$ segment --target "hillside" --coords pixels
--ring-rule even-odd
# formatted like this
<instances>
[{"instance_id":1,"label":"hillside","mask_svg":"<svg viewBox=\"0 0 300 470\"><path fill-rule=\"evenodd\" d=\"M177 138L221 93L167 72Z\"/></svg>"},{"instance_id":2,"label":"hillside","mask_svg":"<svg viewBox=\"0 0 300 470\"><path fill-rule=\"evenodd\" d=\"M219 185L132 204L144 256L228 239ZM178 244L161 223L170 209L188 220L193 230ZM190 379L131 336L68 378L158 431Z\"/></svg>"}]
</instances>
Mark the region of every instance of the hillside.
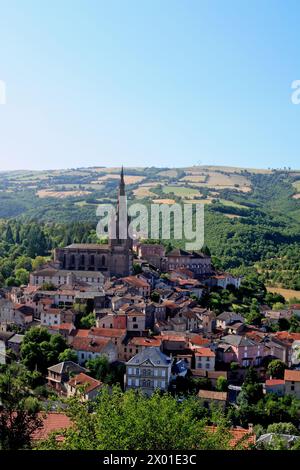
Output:
<instances>
[{"instance_id":1,"label":"hillside","mask_svg":"<svg viewBox=\"0 0 300 470\"><path fill-rule=\"evenodd\" d=\"M254 266L258 269L266 282L274 286L300 289L299 263L294 264L293 268L289 266L289 259L299 259L300 247L300 172L293 170L260 170L241 168L209 166L194 166L183 168L125 168L125 180L127 188L128 200L147 203L198 202L205 203L205 242L215 259L216 264L225 269L233 269L241 272ZM75 223L96 226L96 208L99 203L114 202L119 179L119 168L94 167L40 172L30 171L0 172L0 219L19 221L25 223L34 220L42 224L54 224L56 232L63 226ZM174 245L180 245L180 241L174 241ZM72 238L72 234L68 234L68 238Z\"/></svg>"}]
</instances>

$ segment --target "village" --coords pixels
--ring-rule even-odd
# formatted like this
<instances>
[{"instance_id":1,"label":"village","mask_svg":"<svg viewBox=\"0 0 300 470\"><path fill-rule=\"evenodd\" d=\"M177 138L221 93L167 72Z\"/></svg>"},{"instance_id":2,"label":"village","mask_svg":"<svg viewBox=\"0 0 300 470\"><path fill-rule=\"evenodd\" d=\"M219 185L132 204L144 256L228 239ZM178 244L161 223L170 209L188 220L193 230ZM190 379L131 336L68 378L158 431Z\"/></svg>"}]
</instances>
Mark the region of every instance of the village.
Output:
<instances>
[{"instance_id":1,"label":"village","mask_svg":"<svg viewBox=\"0 0 300 470\"><path fill-rule=\"evenodd\" d=\"M46 331L48 335L62 337L67 347L64 360L49 364L42 379L46 389L58 400L80 395L83 401L95 400L105 384L91 375L90 367L105 366L111 371L119 371L115 376L123 390L135 389L150 397L156 390L170 393L180 401L190 394L197 396L204 407L219 406L223 411L230 405L236 406L248 370L254 369L264 394L287 395L300 399L300 333L276 330L274 325L300 315L300 305L292 305L277 311L266 305L260 305L261 325L252 324L241 314L231 310L219 313L200 304L210 292L239 291L243 278L215 270L210 255L174 248L167 252L163 244L135 241L131 243L127 241L116 241L111 245L75 244L55 249L51 260L31 273L29 284L3 290L0 302L0 363L18 362L22 354L22 343L28 332ZM69 420L65 415L56 412L47 414L47 429L56 429L58 418L62 427L69 425ZM253 441L253 426L249 422L247 429L237 428L235 432L249 435ZM126 193L122 172L118 195ZM274 364L275 373L267 366ZM279 363L279 374L275 371Z\"/></svg>"}]
</instances>

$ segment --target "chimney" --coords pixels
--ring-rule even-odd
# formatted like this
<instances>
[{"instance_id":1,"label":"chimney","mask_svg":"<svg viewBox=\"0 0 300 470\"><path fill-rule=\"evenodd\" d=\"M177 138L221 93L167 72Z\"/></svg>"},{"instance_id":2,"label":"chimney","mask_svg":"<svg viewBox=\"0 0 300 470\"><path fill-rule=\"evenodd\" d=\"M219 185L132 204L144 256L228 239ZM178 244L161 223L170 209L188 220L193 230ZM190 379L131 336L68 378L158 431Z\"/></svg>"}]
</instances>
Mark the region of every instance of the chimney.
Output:
<instances>
[{"instance_id":1,"label":"chimney","mask_svg":"<svg viewBox=\"0 0 300 470\"><path fill-rule=\"evenodd\" d=\"M253 433L253 424L252 423L248 423L248 429L250 433Z\"/></svg>"}]
</instances>

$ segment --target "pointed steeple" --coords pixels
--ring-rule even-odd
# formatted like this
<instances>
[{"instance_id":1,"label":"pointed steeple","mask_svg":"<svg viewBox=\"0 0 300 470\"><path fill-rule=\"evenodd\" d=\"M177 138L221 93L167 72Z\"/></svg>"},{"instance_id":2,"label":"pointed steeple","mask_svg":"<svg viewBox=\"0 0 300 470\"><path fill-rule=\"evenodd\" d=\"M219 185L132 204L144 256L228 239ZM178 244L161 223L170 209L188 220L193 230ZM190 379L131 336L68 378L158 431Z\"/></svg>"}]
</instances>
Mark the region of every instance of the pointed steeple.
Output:
<instances>
[{"instance_id":1,"label":"pointed steeple","mask_svg":"<svg viewBox=\"0 0 300 470\"><path fill-rule=\"evenodd\" d=\"M125 186L124 177L124 173L123 164L121 168L120 178L119 191L119 195L120 195L124 196L125 194Z\"/></svg>"}]
</instances>

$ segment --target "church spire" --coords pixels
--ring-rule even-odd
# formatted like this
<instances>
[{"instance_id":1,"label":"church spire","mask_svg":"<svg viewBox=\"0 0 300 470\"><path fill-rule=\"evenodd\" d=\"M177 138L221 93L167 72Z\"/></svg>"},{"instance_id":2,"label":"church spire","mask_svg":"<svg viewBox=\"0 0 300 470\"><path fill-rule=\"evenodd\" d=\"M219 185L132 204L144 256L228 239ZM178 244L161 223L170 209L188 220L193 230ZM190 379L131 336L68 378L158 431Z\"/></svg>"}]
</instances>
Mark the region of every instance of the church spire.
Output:
<instances>
[{"instance_id":1,"label":"church spire","mask_svg":"<svg viewBox=\"0 0 300 470\"><path fill-rule=\"evenodd\" d=\"M125 194L125 187L124 176L124 172L123 165L122 165L120 177L119 191L119 195L120 195L124 196Z\"/></svg>"}]
</instances>

